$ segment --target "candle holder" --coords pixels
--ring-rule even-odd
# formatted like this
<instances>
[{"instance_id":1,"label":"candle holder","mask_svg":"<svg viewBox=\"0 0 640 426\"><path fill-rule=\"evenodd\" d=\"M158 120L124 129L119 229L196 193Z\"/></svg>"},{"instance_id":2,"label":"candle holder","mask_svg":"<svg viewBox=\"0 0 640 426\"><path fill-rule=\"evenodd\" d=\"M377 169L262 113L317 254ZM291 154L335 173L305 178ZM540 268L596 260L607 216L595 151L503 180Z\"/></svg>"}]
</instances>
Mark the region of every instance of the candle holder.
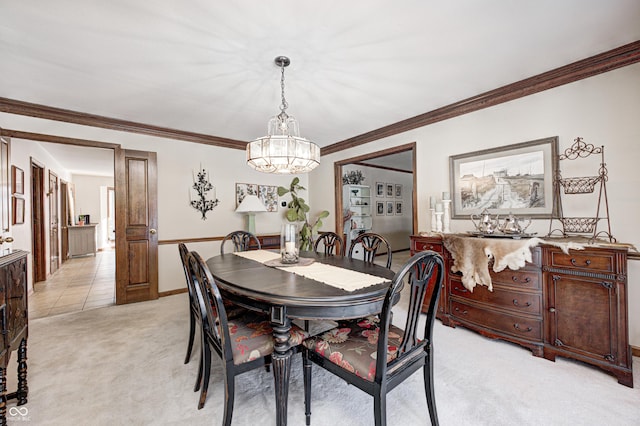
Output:
<instances>
[{"instance_id":1,"label":"candle holder","mask_svg":"<svg viewBox=\"0 0 640 426\"><path fill-rule=\"evenodd\" d=\"M298 223L294 222L284 222L282 227L281 236L281 246L280 244L281 260L281 264L294 264L299 262L299 240Z\"/></svg>"},{"instance_id":2,"label":"candle holder","mask_svg":"<svg viewBox=\"0 0 640 426\"><path fill-rule=\"evenodd\" d=\"M431 216L431 231L434 232L436 231L436 217L435 210L434 208L430 208Z\"/></svg>"},{"instance_id":3,"label":"candle holder","mask_svg":"<svg viewBox=\"0 0 640 426\"><path fill-rule=\"evenodd\" d=\"M436 220L436 232L442 232L442 220L443 212L435 212Z\"/></svg>"},{"instance_id":4,"label":"candle holder","mask_svg":"<svg viewBox=\"0 0 640 426\"><path fill-rule=\"evenodd\" d=\"M450 227L450 208L451 200L442 200L443 204L443 232L445 233L449 233L451 232Z\"/></svg>"},{"instance_id":5,"label":"candle holder","mask_svg":"<svg viewBox=\"0 0 640 426\"><path fill-rule=\"evenodd\" d=\"M197 198L194 200L190 200L190 205L197 210L201 212L202 215L201 220L207 220L206 213L218 205L219 201L215 196L215 190L213 186L207 178L207 174L205 169L203 169L198 171L197 178L194 178L194 183L192 187L197 192ZM206 193L213 189L214 190L213 199L207 200L206 197Z\"/></svg>"}]
</instances>

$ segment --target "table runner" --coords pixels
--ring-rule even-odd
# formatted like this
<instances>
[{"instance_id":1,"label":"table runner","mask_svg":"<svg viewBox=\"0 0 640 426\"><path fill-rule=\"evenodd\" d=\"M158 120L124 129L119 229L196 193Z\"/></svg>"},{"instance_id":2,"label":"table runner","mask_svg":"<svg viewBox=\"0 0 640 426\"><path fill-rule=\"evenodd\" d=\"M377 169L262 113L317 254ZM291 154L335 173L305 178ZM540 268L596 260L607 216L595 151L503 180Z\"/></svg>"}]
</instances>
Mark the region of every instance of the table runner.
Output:
<instances>
[{"instance_id":1,"label":"table runner","mask_svg":"<svg viewBox=\"0 0 640 426\"><path fill-rule=\"evenodd\" d=\"M316 262L307 266L299 266L277 267L279 269L321 282L328 285L348 291L353 291L381 283L390 282L390 280L372 275L321 263ZM234 252L234 254L242 257L262 263L279 258L280 254L265 250L254 250L242 252Z\"/></svg>"}]
</instances>

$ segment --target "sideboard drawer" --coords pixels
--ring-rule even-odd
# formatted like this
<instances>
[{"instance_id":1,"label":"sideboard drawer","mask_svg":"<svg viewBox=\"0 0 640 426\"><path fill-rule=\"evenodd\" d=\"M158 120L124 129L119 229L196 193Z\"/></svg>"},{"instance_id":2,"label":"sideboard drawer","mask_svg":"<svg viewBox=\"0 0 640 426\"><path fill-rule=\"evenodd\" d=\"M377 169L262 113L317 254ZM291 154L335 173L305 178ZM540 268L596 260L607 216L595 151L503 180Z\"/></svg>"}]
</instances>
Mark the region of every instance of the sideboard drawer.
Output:
<instances>
[{"instance_id":1,"label":"sideboard drawer","mask_svg":"<svg viewBox=\"0 0 640 426\"><path fill-rule=\"evenodd\" d=\"M411 248L413 252L418 252L422 251L431 250L441 254L443 253L443 244L439 243L435 243L428 241L424 241L418 239L412 240L413 246Z\"/></svg>"},{"instance_id":2,"label":"sideboard drawer","mask_svg":"<svg viewBox=\"0 0 640 426\"><path fill-rule=\"evenodd\" d=\"M528 271L523 269L517 270L512 270L507 268L507 269L497 273L491 270L490 273L493 284L502 284L511 286L515 286L519 288L536 290L541 289L541 285L540 272L536 271Z\"/></svg>"},{"instance_id":3,"label":"sideboard drawer","mask_svg":"<svg viewBox=\"0 0 640 426\"><path fill-rule=\"evenodd\" d=\"M472 293L464 287L460 281L452 279L450 283L450 294L457 297L476 301L493 305L519 313L525 313L535 315L541 315L542 299L540 293L530 293L507 289L499 286L494 286L493 292L488 291L488 289L482 286L476 286Z\"/></svg>"},{"instance_id":4,"label":"sideboard drawer","mask_svg":"<svg viewBox=\"0 0 640 426\"><path fill-rule=\"evenodd\" d=\"M614 253L610 251L595 252L594 250L586 251L571 250L570 254L566 254L559 250L550 250L550 266L557 268L566 268L605 273L615 273L615 264Z\"/></svg>"},{"instance_id":5,"label":"sideboard drawer","mask_svg":"<svg viewBox=\"0 0 640 426\"><path fill-rule=\"evenodd\" d=\"M459 302L455 300L451 300L451 314L456 318L462 321L467 321L505 333L522 338L534 341L542 341L542 320L503 313L493 310L489 310L476 306Z\"/></svg>"}]
</instances>

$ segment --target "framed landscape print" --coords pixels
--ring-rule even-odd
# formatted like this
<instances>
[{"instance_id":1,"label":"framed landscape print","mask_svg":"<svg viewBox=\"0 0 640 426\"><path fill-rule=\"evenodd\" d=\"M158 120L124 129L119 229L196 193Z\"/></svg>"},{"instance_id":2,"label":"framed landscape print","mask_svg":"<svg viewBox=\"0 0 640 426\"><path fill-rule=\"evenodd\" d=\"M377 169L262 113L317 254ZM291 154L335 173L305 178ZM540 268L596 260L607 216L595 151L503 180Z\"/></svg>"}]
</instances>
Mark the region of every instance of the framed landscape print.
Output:
<instances>
[{"instance_id":1,"label":"framed landscape print","mask_svg":"<svg viewBox=\"0 0 640 426\"><path fill-rule=\"evenodd\" d=\"M492 214L506 215L510 213L537 218L549 218L556 212L557 206L553 189L553 179L558 168L558 137L547 138L463 154L450 157L450 178L452 201L452 217L456 219L469 218L471 214L480 214L485 208Z\"/></svg>"}]
</instances>

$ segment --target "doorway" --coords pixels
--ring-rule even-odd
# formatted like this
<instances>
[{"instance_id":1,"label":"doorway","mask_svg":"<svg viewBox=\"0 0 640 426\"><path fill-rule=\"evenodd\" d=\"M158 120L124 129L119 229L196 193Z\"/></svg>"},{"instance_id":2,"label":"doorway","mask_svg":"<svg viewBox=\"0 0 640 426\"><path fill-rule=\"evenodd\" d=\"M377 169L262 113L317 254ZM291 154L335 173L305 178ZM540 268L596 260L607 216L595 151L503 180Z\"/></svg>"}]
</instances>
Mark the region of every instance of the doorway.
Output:
<instances>
[{"instance_id":1,"label":"doorway","mask_svg":"<svg viewBox=\"0 0 640 426\"><path fill-rule=\"evenodd\" d=\"M344 237L345 225L345 208L343 200L343 166L354 165L411 174L412 190L409 198L411 206L403 206L400 212L396 211L396 199L390 202L393 206L393 213L411 214L411 233L415 235L418 231L417 204L417 196L416 185L417 181L416 164L416 142L411 143L339 161L334 163L335 203L336 233ZM376 185L376 182L368 182L369 185ZM372 206L373 214L378 212ZM389 203L385 198L385 205ZM373 228L371 232L377 232ZM392 249L395 245L391 243Z\"/></svg>"},{"instance_id":2,"label":"doorway","mask_svg":"<svg viewBox=\"0 0 640 426\"><path fill-rule=\"evenodd\" d=\"M46 280L46 257L45 234L44 195L44 166L31 157L31 195L32 217L32 242L33 264L33 283Z\"/></svg>"}]
</instances>

